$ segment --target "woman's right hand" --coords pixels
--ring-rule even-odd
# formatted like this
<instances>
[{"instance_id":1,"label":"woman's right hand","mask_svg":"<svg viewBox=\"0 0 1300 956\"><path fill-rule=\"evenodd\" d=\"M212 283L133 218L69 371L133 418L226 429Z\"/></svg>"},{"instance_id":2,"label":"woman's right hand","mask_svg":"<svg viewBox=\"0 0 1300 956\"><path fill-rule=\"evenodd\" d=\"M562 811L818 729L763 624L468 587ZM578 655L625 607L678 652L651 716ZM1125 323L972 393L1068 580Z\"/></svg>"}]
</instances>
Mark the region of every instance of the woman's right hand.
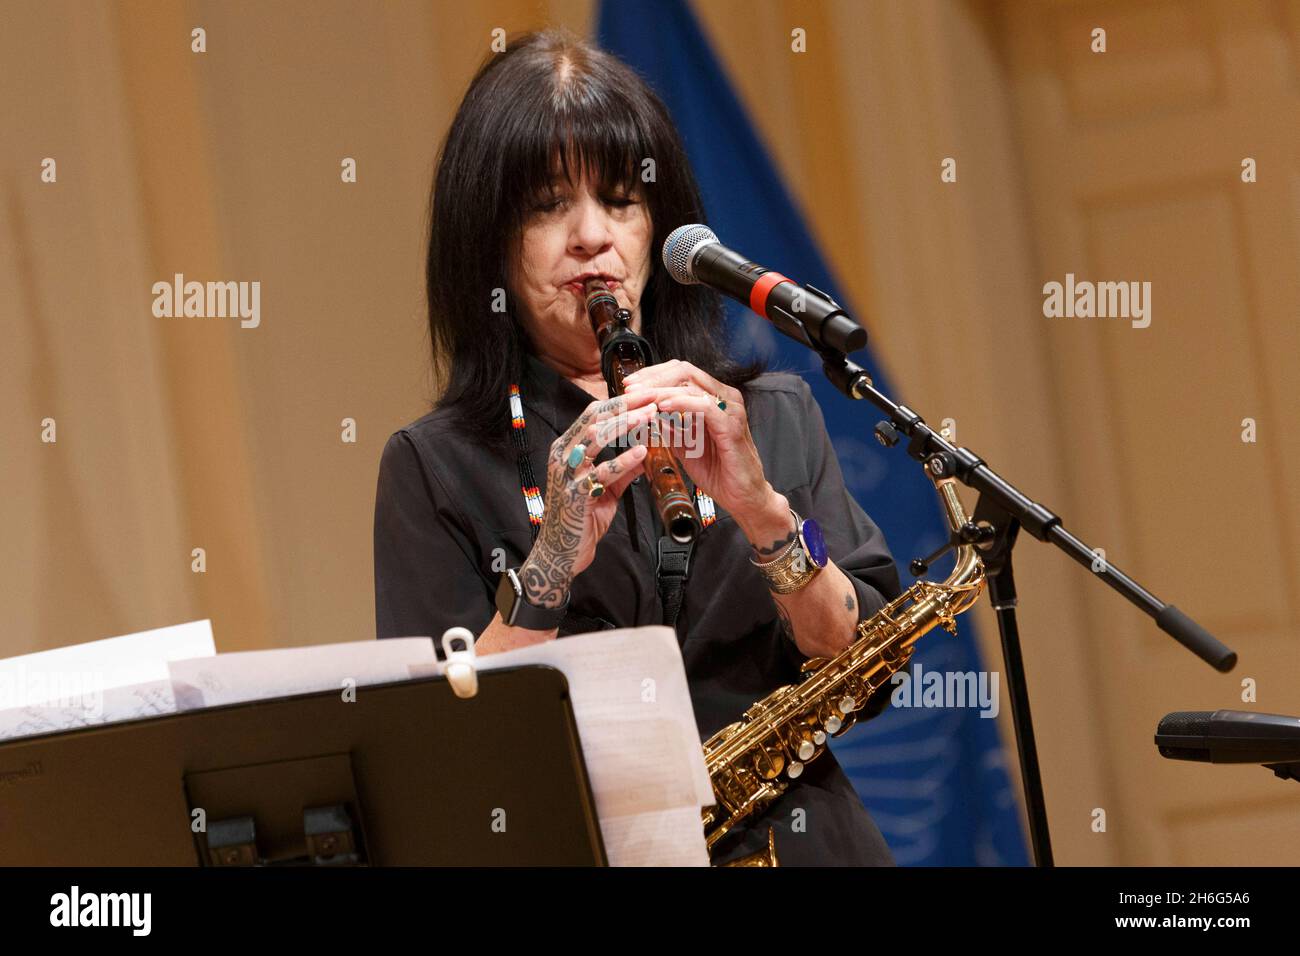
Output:
<instances>
[{"instance_id":1,"label":"woman's right hand","mask_svg":"<svg viewBox=\"0 0 1300 956\"><path fill-rule=\"evenodd\" d=\"M638 443L611 460L595 466L591 459L629 431L646 425L657 412L649 397L618 396L605 401L595 400L550 447L543 525L531 552L519 572L526 600L538 606L557 607L563 604L573 579L592 563L597 543L610 527L622 492L641 473L646 447ZM596 498L589 497L587 476L590 472L606 489ZM583 457L574 467L568 463L578 445L583 446Z\"/></svg>"}]
</instances>

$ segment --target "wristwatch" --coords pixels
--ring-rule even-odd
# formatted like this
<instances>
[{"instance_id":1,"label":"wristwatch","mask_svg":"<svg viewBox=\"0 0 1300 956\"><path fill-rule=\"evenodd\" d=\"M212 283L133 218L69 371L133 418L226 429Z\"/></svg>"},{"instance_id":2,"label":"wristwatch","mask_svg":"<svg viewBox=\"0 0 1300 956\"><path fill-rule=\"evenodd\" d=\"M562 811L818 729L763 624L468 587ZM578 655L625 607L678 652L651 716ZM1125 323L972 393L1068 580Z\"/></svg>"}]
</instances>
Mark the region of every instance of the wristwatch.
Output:
<instances>
[{"instance_id":1,"label":"wristwatch","mask_svg":"<svg viewBox=\"0 0 1300 956\"><path fill-rule=\"evenodd\" d=\"M820 526L812 519L805 520L792 510L797 532L792 542L772 561L761 563L750 560L763 575L771 592L782 594L792 593L803 589L828 563L828 553Z\"/></svg>"},{"instance_id":2,"label":"wristwatch","mask_svg":"<svg viewBox=\"0 0 1300 956\"><path fill-rule=\"evenodd\" d=\"M535 630L550 630L558 627L567 610L571 595L566 593L563 604L555 608L544 607L530 603L525 597L517 567L502 572L495 598L496 607L506 625Z\"/></svg>"}]
</instances>

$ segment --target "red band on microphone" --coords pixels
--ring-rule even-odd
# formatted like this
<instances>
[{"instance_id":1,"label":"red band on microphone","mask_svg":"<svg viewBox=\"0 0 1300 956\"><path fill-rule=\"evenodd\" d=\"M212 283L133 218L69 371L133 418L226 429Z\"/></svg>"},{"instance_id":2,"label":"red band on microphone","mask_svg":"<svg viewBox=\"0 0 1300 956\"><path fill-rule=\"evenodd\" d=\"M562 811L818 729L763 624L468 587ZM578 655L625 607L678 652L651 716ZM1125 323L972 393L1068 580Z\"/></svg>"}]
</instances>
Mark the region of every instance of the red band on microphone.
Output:
<instances>
[{"instance_id":1,"label":"red band on microphone","mask_svg":"<svg viewBox=\"0 0 1300 956\"><path fill-rule=\"evenodd\" d=\"M766 302L769 292L779 283L792 281L778 272L770 271L761 276L755 283L751 289L750 298L750 309L767 319Z\"/></svg>"}]
</instances>

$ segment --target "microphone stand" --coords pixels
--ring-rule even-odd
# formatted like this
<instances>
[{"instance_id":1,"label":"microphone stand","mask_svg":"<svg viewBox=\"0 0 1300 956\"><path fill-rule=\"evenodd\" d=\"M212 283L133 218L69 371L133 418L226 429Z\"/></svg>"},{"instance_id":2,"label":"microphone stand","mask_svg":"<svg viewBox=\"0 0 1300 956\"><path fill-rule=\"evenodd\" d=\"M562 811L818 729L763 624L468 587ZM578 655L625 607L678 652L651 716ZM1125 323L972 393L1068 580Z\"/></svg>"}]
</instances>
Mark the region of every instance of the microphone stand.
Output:
<instances>
[{"instance_id":1,"label":"microphone stand","mask_svg":"<svg viewBox=\"0 0 1300 956\"><path fill-rule=\"evenodd\" d=\"M954 446L931 429L915 411L890 399L875 387L865 369L848 359L847 355L824 341L822 330L791 312L768 305L769 318L782 333L821 354L825 374L836 388L851 399L868 401L887 416L873 430L881 444L893 448L906 435L908 455L920 463L938 467L978 493L977 506L964 536L978 544L985 567L987 582L1000 633L1035 864L1046 868L1054 865L1015 608L1018 601L1012 567L1012 551L1021 527L1039 540L1053 544L1153 619L1158 627L1216 669L1224 673L1236 666L1237 654L1172 604L1165 604L1109 562L1098 557L1088 545L1065 529L1059 516L1033 500L995 472L973 450ZM836 310L819 324L850 317L827 293L805 284L808 293L828 301ZM956 533L938 555L960 543ZM922 570L936 555L912 564Z\"/></svg>"}]
</instances>

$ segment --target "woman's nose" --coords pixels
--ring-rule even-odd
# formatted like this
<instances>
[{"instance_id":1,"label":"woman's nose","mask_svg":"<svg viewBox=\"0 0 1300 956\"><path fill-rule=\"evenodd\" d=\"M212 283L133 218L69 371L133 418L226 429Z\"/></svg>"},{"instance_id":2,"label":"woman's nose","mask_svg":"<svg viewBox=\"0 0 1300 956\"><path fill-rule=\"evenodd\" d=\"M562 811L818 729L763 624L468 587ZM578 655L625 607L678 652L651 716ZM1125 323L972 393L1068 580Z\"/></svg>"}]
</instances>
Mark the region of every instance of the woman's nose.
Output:
<instances>
[{"instance_id":1,"label":"woman's nose","mask_svg":"<svg viewBox=\"0 0 1300 956\"><path fill-rule=\"evenodd\" d=\"M604 250L612 241L612 233L611 220L605 206L595 198L587 195L578 205L575 211L575 219L571 228L570 244L573 251L594 254Z\"/></svg>"}]
</instances>

